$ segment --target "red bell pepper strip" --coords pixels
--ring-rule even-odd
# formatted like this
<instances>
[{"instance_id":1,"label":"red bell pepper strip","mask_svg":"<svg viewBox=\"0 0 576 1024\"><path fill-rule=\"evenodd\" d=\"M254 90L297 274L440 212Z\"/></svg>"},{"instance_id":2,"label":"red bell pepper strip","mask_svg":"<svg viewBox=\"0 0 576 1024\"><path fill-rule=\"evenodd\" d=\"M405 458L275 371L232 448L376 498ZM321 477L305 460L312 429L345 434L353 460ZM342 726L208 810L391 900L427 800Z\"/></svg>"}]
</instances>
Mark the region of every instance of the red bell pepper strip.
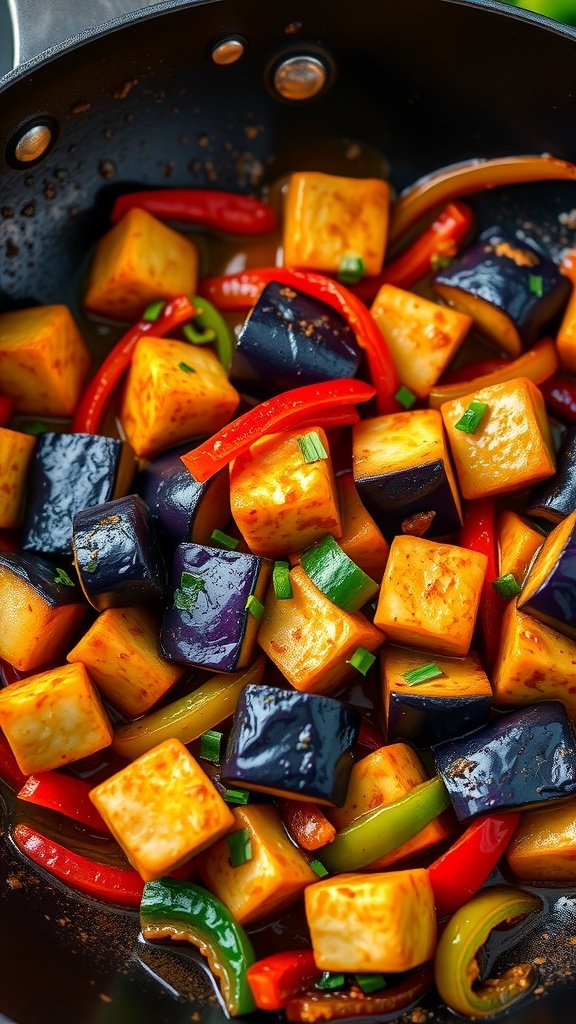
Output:
<instances>
[{"instance_id":1,"label":"red bell pepper strip","mask_svg":"<svg viewBox=\"0 0 576 1024\"><path fill-rule=\"evenodd\" d=\"M439 386L470 382L476 378L485 376L493 373L503 368L505 364L512 360L502 357L496 357L494 358L468 364L456 370L450 370L443 375Z\"/></svg>"},{"instance_id":2,"label":"red bell pepper strip","mask_svg":"<svg viewBox=\"0 0 576 1024\"><path fill-rule=\"evenodd\" d=\"M353 1018L378 1018L393 1014L398 1015L413 1005L427 993L433 985L434 971L433 962L428 962L409 973L397 984L379 993L366 995L358 987L349 991L329 992L309 991L289 1000L286 1006L287 1021L312 1023L316 1021L326 1021Z\"/></svg>"},{"instance_id":3,"label":"red bell pepper strip","mask_svg":"<svg viewBox=\"0 0 576 1024\"><path fill-rule=\"evenodd\" d=\"M204 482L244 452L260 437L292 426L305 427L310 425L323 426L323 412L328 409L331 427L335 408L348 409L373 397L375 392L373 387L353 379L341 379L306 386L288 391L265 401L238 417L196 448L181 457L183 462L198 482Z\"/></svg>"},{"instance_id":4,"label":"red bell pepper strip","mask_svg":"<svg viewBox=\"0 0 576 1024\"><path fill-rule=\"evenodd\" d=\"M81 779L51 771L46 771L29 777L17 794L18 798L24 801L56 811L84 825L88 828L104 834L110 835L108 827L90 800L88 795L93 786Z\"/></svg>"},{"instance_id":5,"label":"red bell pepper strip","mask_svg":"<svg viewBox=\"0 0 576 1024\"><path fill-rule=\"evenodd\" d=\"M163 336L194 316L194 307L186 296L180 296L166 302L165 306L156 320L142 320L129 329L108 354L88 386L76 410L71 427L72 432L91 433L98 433L112 392L130 365L136 344L142 336L149 333L157 337Z\"/></svg>"},{"instance_id":6,"label":"red bell pepper strip","mask_svg":"<svg viewBox=\"0 0 576 1024\"><path fill-rule=\"evenodd\" d=\"M541 391L549 410L563 420L572 423L576 422L576 382L559 375L554 375L539 385Z\"/></svg>"},{"instance_id":7,"label":"red bell pepper strip","mask_svg":"<svg viewBox=\"0 0 576 1024\"><path fill-rule=\"evenodd\" d=\"M351 291L366 303L371 303L382 285L389 284L406 290L433 271L435 258L452 258L458 253L458 245L470 232L473 222L473 213L467 205L457 202L448 204L434 221L411 246L393 261L385 265L380 275L362 278L359 282L351 287Z\"/></svg>"},{"instance_id":8,"label":"red bell pepper strip","mask_svg":"<svg viewBox=\"0 0 576 1024\"><path fill-rule=\"evenodd\" d=\"M17 792L27 780L27 776L22 773L19 768L11 748L3 734L0 731L0 778L12 789Z\"/></svg>"},{"instance_id":9,"label":"red bell pepper strip","mask_svg":"<svg viewBox=\"0 0 576 1024\"><path fill-rule=\"evenodd\" d=\"M15 400L12 396L0 395L0 427L4 427L8 423L14 407Z\"/></svg>"},{"instance_id":10,"label":"red bell pepper strip","mask_svg":"<svg viewBox=\"0 0 576 1024\"><path fill-rule=\"evenodd\" d=\"M118 868L98 862L75 853L24 824L19 824L14 828L13 839L18 849L54 877L80 891L107 902L115 903L129 907L139 907L142 897L144 882L136 871Z\"/></svg>"},{"instance_id":11,"label":"red bell pepper strip","mask_svg":"<svg viewBox=\"0 0 576 1024\"><path fill-rule=\"evenodd\" d=\"M159 218L168 218L228 233L249 236L266 235L276 228L278 220L275 209L270 205L252 197L216 190L184 189L143 191L125 194L116 199L111 216L112 224L117 223L128 210L138 207Z\"/></svg>"},{"instance_id":12,"label":"red bell pepper strip","mask_svg":"<svg viewBox=\"0 0 576 1024\"><path fill-rule=\"evenodd\" d=\"M482 886L500 859L513 834L520 819L520 813L508 813L483 816L474 821L447 851L429 866L428 870L438 917L444 917L450 915L467 902Z\"/></svg>"},{"instance_id":13,"label":"red bell pepper strip","mask_svg":"<svg viewBox=\"0 0 576 1024\"><path fill-rule=\"evenodd\" d=\"M499 645L504 604L492 587L492 582L498 578L498 559L495 524L494 500L490 498L481 498L465 503L463 515L463 525L460 535L460 545L465 548L486 554L488 561L480 601L479 618L483 636L487 669L491 669L495 662Z\"/></svg>"},{"instance_id":14,"label":"red bell pepper strip","mask_svg":"<svg viewBox=\"0 0 576 1024\"><path fill-rule=\"evenodd\" d=\"M320 978L322 973L316 966L312 950L298 950L279 953L258 961L247 969L247 978L257 1009L273 1011L282 1009L291 997Z\"/></svg>"},{"instance_id":15,"label":"red bell pepper strip","mask_svg":"<svg viewBox=\"0 0 576 1024\"><path fill-rule=\"evenodd\" d=\"M558 370L558 355L555 343L549 338L544 338L533 347L514 360L506 359L501 360L498 366L489 373L460 383L434 385L431 389L428 398L428 403L431 408L439 408L444 403L490 386L506 382L521 377L526 377L538 386Z\"/></svg>"},{"instance_id":16,"label":"red bell pepper strip","mask_svg":"<svg viewBox=\"0 0 576 1024\"><path fill-rule=\"evenodd\" d=\"M292 839L302 848L308 851L315 851L325 846L333 840L336 834L336 829L317 805L313 803L305 803L294 800L281 800L279 804L280 815L285 826Z\"/></svg>"}]
</instances>

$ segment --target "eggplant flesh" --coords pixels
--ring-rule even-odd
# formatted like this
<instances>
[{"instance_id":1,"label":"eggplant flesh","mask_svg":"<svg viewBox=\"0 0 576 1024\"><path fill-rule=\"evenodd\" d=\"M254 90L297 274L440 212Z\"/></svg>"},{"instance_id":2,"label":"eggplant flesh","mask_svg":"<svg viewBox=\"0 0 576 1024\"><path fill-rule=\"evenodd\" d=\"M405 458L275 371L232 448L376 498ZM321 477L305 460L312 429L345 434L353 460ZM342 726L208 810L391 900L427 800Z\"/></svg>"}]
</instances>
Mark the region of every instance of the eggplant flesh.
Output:
<instances>
[{"instance_id":1,"label":"eggplant flesh","mask_svg":"<svg viewBox=\"0 0 576 1024\"><path fill-rule=\"evenodd\" d=\"M361 500L388 540L402 532L402 521L418 512L434 512L435 516L428 534L430 537L447 535L459 529L461 525L460 514L443 460L399 470L385 475L357 478L355 482Z\"/></svg>"},{"instance_id":2,"label":"eggplant flesh","mask_svg":"<svg viewBox=\"0 0 576 1024\"><path fill-rule=\"evenodd\" d=\"M430 746L461 735L485 725L489 716L492 700L488 695L468 696L448 698L429 695L390 692L387 711L387 734L388 740L404 739L421 746Z\"/></svg>"},{"instance_id":3,"label":"eggplant flesh","mask_svg":"<svg viewBox=\"0 0 576 1024\"><path fill-rule=\"evenodd\" d=\"M67 582L59 582L63 577L57 566L37 555L12 552L6 552L0 551L0 566L16 576L25 583L48 604L53 607L59 607L71 604L76 604L82 602L82 595L76 581L74 571L67 565L65 570Z\"/></svg>"},{"instance_id":4,"label":"eggplant flesh","mask_svg":"<svg viewBox=\"0 0 576 1024\"><path fill-rule=\"evenodd\" d=\"M566 429L557 458L557 468L554 477L542 483L533 491L527 513L532 516L558 523L576 509L576 425Z\"/></svg>"},{"instance_id":5,"label":"eggplant flesh","mask_svg":"<svg viewBox=\"0 0 576 1024\"><path fill-rule=\"evenodd\" d=\"M521 595L518 600L518 608L548 625L552 628L571 637L576 637L576 512L573 512L553 529L545 541L530 569Z\"/></svg>"}]
</instances>

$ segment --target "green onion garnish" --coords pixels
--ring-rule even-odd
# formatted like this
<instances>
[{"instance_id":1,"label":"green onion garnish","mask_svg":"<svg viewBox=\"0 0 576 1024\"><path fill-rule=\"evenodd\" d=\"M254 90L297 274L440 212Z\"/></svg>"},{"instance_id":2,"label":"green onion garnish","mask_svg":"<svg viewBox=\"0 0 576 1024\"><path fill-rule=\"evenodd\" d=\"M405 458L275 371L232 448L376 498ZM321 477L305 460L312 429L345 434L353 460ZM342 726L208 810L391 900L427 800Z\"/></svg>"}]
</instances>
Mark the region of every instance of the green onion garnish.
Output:
<instances>
[{"instance_id":1,"label":"green onion garnish","mask_svg":"<svg viewBox=\"0 0 576 1024\"><path fill-rule=\"evenodd\" d=\"M178 364L178 368L188 374L196 373L195 369L188 364L182 361Z\"/></svg>"},{"instance_id":2,"label":"green onion garnish","mask_svg":"<svg viewBox=\"0 0 576 1024\"><path fill-rule=\"evenodd\" d=\"M165 300L157 300L146 307L142 317L143 320L152 322L157 321L163 310L165 305Z\"/></svg>"},{"instance_id":3,"label":"green onion garnish","mask_svg":"<svg viewBox=\"0 0 576 1024\"><path fill-rule=\"evenodd\" d=\"M530 274L528 279L529 291L537 297L543 297L543 279L541 275Z\"/></svg>"},{"instance_id":4,"label":"green onion garnish","mask_svg":"<svg viewBox=\"0 0 576 1024\"><path fill-rule=\"evenodd\" d=\"M196 592L205 588L205 582L204 578L196 574L184 570L181 575L180 585L183 590Z\"/></svg>"},{"instance_id":5,"label":"green onion garnish","mask_svg":"<svg viewBox=\"0 0 576 1024\"><path fill-rule=\"evenodd\" d=\"M288 561L275 561L273 569L273 587L276 598L280 600L290 599L293 595L289 573L290 567Z\"/></svg>"},{"instance_id":6,"label":"green onion garnish","mask_svg":"<svg viewBox=\"0 0 576 1024\"><path fill-rule=\"evenodd\" d=\"M347 659L347 663L365 677L375 661L375 656L363 647L358 647L349 659Z\"/></svg>"},{"instance_id":7,"label":"green onion garnish","mask_svg":"<svg viewBox=\"0 0 576 1024\"><path fill-rule=\"evenodd\" d=\"M33 436L37 436L49 431L50 428L44 423L38 421L25 424L19 428L22 432Z\"/></svg>"},{"instance_id":8,"label":"green onion garnish","mask_svg":"<svg viewBox=\"0 0 576 1024\"><path fill-rule=\"evenodd\" d=\"M472 401L462 416L455 424L455 428L468 434L474 434L477 430L488 408L488 404L477 401Z\"/></svg>"},{"instance_id":9,"label":"green onion garnish","mask_svg":"<svg viewBox=\"0 0 576 1024\"><path fill-rule=\"evenodd\" d=\"M224 800L228 803L238 805L245 805L249 802L250 792L244 789L229 787L231 788L226 788L224 795Z\"/></svg>"},{"instance_id":10,"label":"green onion garnish","mask_svg":"<svg viewBox=\"0 0 576 1024\"><path fill-rule=\"evenodd\" d=\"M69 587L73 587L75 586L74 582L65 570L57 567L56 571L56 575L53 581L57 584L61 584Z\"/></svg>"},{"instance_id":11,"label":"green onion garnish","mask_svg":"<svg viewBox=\"0 0 576 1024\"><path fill-rule=\"evenodd\" d=\"M91 554L90 561L86 565L81 567L83 572L93 573L96 571L98 564L98 559L96 554Z\"/></svg>"},{"instance_id":12,"label":"green onion garnish","mask_svg":"<svg viewBox=\"0 0 576 1024\"><path fill-rule=\"evenodd\" d=\"M431 256L430 263L430 267L433 272L436 272L442 269L446 269L454 261L451 257L437 253L435 253Z\"/></svg>"},{"instance_id":13,"label":"green onion garnish","mask_svg":"<svg viewBox=\"0 0 576 1024\"><path fill-rule=\"evenodd\" d=\"M190 572L184 571L181 576L180 588L175 591L173 607L179 610L188 611L192 611L197 603L199 593L205 589L205 581L202 577Z\"/></svg>"},{"instance_id":14,"label":"green onion garnish","mask_svg":"<svg viewBox=\"0 0 576 1024\"><path fill-rule=\"evenodd\" d=\"M328 454L317 432L313 431L297 438L301 453L306 463L313 463L328 458Z\"/></svg>"},{"instance_id":15,"label":"green onion garnish","mask_svg":"<svg viewBox=\"0 0 576 1024\"><path fill-rule=\"evenodd\" d=\"M506 600L517 596L521 593L522 588L517 582L512 572L500 577L492 582L492 587L501 598Z\"/></svg>"},{"instance_id":16,"label":"green onion garnish","mask_svg":"<svg viewBox=\"0 0 576 1024\"><path fill-rule=\"evenodd\" d=\"M246 601L245 610L248 611L256 620L261 620L265 612L264 606L254 594L251 594Z\"/></svg>"},{"instance_id":17,"label":"green onion garnish","mask_svg":"<svg viewBox=\"0 0 576 1024\"><path fill-rule=\"evenodd\" d=\"M355 284L362 278L365 273L365 265L362 258L359 254L351 253L342 257L339 266L338 275L338 279L341 283L348 284Z\"/></svg>"},{"instance_id":18,"label":"green onion garnish","mask_svg":"<svg viewBox=\"0 0 576 1024\"><path fill-rule=\"evenodd\" d=\"M221 748L223 736L221 732L214 730L209 730L200 736L200 758L215 764L219 764L221 756Z\"/></svg>"},{"instance_id":19,"label":"green onion garnish","mask_svg":"<svg viewBox=\"0 0 576 1024\"><path fill-rule=\"evenodd\" d=\"M408 388L402 384L394 396L395 400L406 409L411 409L417 400L417 396Z\"/></svg>"},{"instance_id":20,"label":"green onion garnish","mask_svg":"<svg viewBox=\"0 0 576 1024\"><path fill-rule=\"evenodd\" d=\"M365 974L355 974L354 979L359 988L367 995L385 988L386 986L386 979L384 975L380 973L367 973Z\"/></svg>"},{"instance_id":21,"label":"green onion garnish","mask_svg":"<svg viewBox=\"0 0 576 1024\"><path fill-rule=\"evenodd\" d=\"M322 990L331 990L341 988L345 985L345 977L343 973L333 973L335 972L324 971L320 979L316 982L315 987Z\"/></svg>"},{"instance_id":22,"label":"green onion garnish","mask_svg":"<svg viewBox=\"0 0 576 1024\"><path fill-rule=\"evenodd\" d=\"M234 538L219 530L220 529L215 529L212 533L210 538L216 545L229 550L236 550L240 543L239 539Z\"/></svg>"},{"instance_id":23,"label":"green onion garnish","mask_svg":"<svg viewBox=\"0 0 576 1024\"><path fill-rule=\"evenodd\" d=\"M314 859L309 862L310 867L319 878L325 878L329 873L319 859Z\"/></svg>"},{"instance_id":24,"label":"green onion garnish","mask_svg":"<svg viewBox=\"0 0 576 1024\"><path fill-rule=\"evenodd\" d=\"M248 862L252 859L252 851L250 834L245 827L228 835L228 843L230 856L228 861L232 867L238 867Z\"/></svg>"},{"instance_id":25,"label":"green onion garnish","mask_svg":"<svg viewBox=\"0 0 576 1024\"><path fill-rule=\"evenodd\" d=\"M426 682L440 677L444 674L437 664L433 663L428 663L423 666L401 674L409 686L419 685Z\"/></svg>"}]
</instances>

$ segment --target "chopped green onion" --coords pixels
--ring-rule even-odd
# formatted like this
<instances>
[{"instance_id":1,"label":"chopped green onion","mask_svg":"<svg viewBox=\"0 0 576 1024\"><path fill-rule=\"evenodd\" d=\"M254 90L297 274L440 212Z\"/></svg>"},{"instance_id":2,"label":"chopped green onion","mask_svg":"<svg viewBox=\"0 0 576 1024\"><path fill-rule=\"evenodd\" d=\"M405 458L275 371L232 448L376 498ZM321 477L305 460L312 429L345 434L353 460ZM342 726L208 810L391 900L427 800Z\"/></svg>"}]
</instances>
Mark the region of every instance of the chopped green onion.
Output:
<instances>
[{"instance_id":1,"label":"chopped green onion","mask_svg":"<svg viewBox=\"0 0 576 1024\"><path fill-rule=\"evenodd\" d=\"M397 392L395 393L394 398L398 403L408 410L414 405L417 400L417 396L408 388L405 385L401 385Z\"/></svg>"},{"instance_id":2,"label":"chopped green onion","mask_svg":"<svg viewBox=\"0 0 576 1024\"><path fill-rule=\"evenodd\" d=\"M354 979L359 988L367 995L385 988L386 986L386 977L381 973L368 973L364 974L355 974Z\"/></svg>"},{"instance_id":3,"label":"chopped green onion","mask_svg":"<svg viewBox=\"0 0 576 1024\"><path fill-rule=\"evenodd\" d=\"M230 550L236 550L240 543L239 539L234 538L219 530L220 529L215 529L212 533L210 539L216 544L223 548Z\"/></svg>"},{"instance_id":4,"label":"chopped green onion","mask_svg":"<svg viewBox=\"0 0 576 1024\"><path fill-rule=\"evenodd\" d=\"M93 573L97 570L98 562L97 554L92 553L90 558L90 562L81 568L84 572Z\"/></svg>"},{"instance_id":5,"label":"chopped green onion","mask_svg":"<svg viewBox=\"0 0 576 1024\"><path fill-rule=\"evenodd\" d=\"M178 610L191 612L194 608L197 602L197 596L198 592L177 589L174 594L173 603L173 608Z\"/></svg>"},{"instance_id":6,"label":"chopped green onion","mask_svg":"<svg viewBox=\"0 0 576 1024\"><path fill-rule=\"evenodd\" d=\"M188 364L182 361L178 364L178 368L187 373L188 374L192 374L196 372L195 369Z\"/></svg>"},{"instance_id":7,"label":"chopped green onion","mask_svg":"<svg viewBox=\"0 0 576 1024\"><path fill-rule=\"evenodd\" d=\"M364 261L359 254L351 253L342 257L339 266L338 275L338 280L345 285L357 283L365 274L365 266Z\"/></svg>"},{"instance_id":8,"label":"chopped green onion","mask_svg":"<svg viewBox=\"0 0 576 1024\"><path fill-rule=\"evenodd\" d=\"M342 988L345 983L345 977L343 973L339 973L324 971L320 979L316 982L315 987L322 990L332 990Z\"/></svg>"},{"instance_id":9,"label":"chopped green onion","mask_svg":"<svg viewBox=\"0 0 576 1024\"><path fill-rule=\"evenodd\" d=\"M293 595L289 573L290 567L288 561L275 561L273 569L273 587L276 598L280 600L290 599Z\"/></svg>"},{"instance_id":10,"label":"chopped green onion","mask_svg":"<svg viewBox=\"0 0 576 1024\"><path fill-rule=\"evenodd\" d=\"M223 736L222 732L214 730L209 730L200 736L200 758L215 764L220 764L221 750Z\"/></svg>"},{"instance_id":11,"label":"chopped green onion","mask_svg":"<svg viewBox=\"0 0 576 1024\"><path fill-rule=\"evenodd\" d=\"M509 573L500 577L492 582L492 587L501 598L506 600L507 599L516 597L521 593L522 588L517 582L513 574Z\"/></svg>"},{"instance_id":12,"label":"chopped green onion","mask_svg":"<svg viewBox=\"0 0 576 1024\"><path fill-rule=\"evenodd\" d=\"M35 422L27 423L20 427L21 432L34 436L37 436L49 431L49 426L36 420Z\"/></svg>"},{"instance_id":13,"label":"chopped green onion","mask_svg":"<svg viewBox=\"0 0 576 1024\"><path fill-rule=\"evenodd\" d=\"M472 401L467 408L462 416L455 424L455 428L468 434L475 434L488 408L488 404L477 401Z\"/></svg>"},{"instance_id":14,"label":"chopped green onion","mask_svg":"<svg viewBox=\"0 0 576 1024\"><path fill-rule=\"evenodd\" d=\"M435 253L431 256L430 263L430 267L433 272L443 269L446 269L454 261L451 257L439 254L440 253Z\"/></svg>"},{"instance_id":15,"label":"chopped green onion","mask_svg":"<svg viewBox=\"0 0 576 1024\"><path fill-rule=\"evenodd\" d=\"M249 802L250 792L244 789L230 787L225 789L224 799L227 803L239 805L245 805Z\"/></svg>"},{"instance_id":16,"label":"chopped green onion","mask_svg":"<svg viewBox=\"0 0 576 1024\"><path fill-rule=\"evenodd\" d=\"M184 324L182 331L186 339L193 344L199 345L211 343L216 340L216 333L214 329L209 327L203 328L197 325L196 327L193 322Z\"/></svg>"},{"instance_id":17,"label":"chopped green onion","mask_svg":"<svg viewBox=\"0 0 576 1024\"><path fill-rule=\"evenodd\" d=\"M57 584L61 584L69 587L73 587L75 586L74 582L65 570L61 568L56 568L56 575L53 581Z\"/></svg>"},{"instance_id":18,"label":"chopped green onion","mask_svg":"<svg viewBox=\"0 0 576 1024\"><path fill-rule=\"evenodd\" d=\"M205 589L205 582L204 578L196 574L184 570L181 575L180 587L184 590L194 592Z\"/></svg>"},{"instance_id":19,"label":"chopped green onion","mask_svg":"<svg viewBox=\"0 0 576 1024\"><path fill-rule=\"evenodd\" d=\"M165 300L157 300L146 307L142 317L143 320L152 322L157 321L163 310L165 305Z\"/></svg>"},{"instance_id":20,"label":"chopped green onion","mask_svg":"<svg viewBox=\"0 0 576 1024\"><path fill-rule=\"evenodd\" d=\"M358 647L349 660L347 658L347 663L365 677L375 661L375 656L363 647Z\"/></svg>"},{"instance_id":21,"label":"chopped green onion","mask_svg":"<svg viewBox=\"0 0 576 1024\"><path fill-rule=\"evenodd\" d=\"M440 677L444 674L437 664L433 663L427 663L424 666L402 673L402 678L411 686L422 684Z\"/></svg>"},{"instance_id":22,"label":"chopped green onion","mask_svg":"<svg viewBox=\"0 0 576 1024\"><path fill-rule=\"evenodd\" d=\"M317 432L313 431L297 438L298 444L302 455L306 463L313 463L328 458L328 454Z\"/></svg>"},{"instance_id":23,"label":"chopped green onion","mask_svg":"<svg viewBox=\"0 0 576 1024\"><path fill-rule=\"evenodd\" d=\"M302 553L300 558L301 566L314 585L336 606L348 612L356 612L378 593L378 584L363 571L344 551L331 534L326 534L323 538Z\"/></svg>"},{"instance_id":24,"label":"chopped green onion","mask_svg":"<svg viewBox=\"0 0 576 1024\"><path fill-rule=\"evenodd\" d=\"M265 612L264 606L254 594L251 594L246 601L245 610L248 611L256 620L261 620Z\"/></svg>"},{"instance_id":25,"label":"chopped green onion","mask_svg":"<svg viewBox=\"0 0 576 1024\"><path fill-rule=\"evenodd\" d=\"M319 859L314 859L309 862L310 867L319 878L325 878L329 873Z\"/></svg>"},{"instance_id":26,"label":"chopped green onion","mask_svg":"<svg viewBox=\"0 0 576 1024\"><path fill-rule=\"evenodd\" d=\"M528 283L530 292L537 297L543 297L543 279L541 275L530 274L529 276Z\"/></svg>"},{"instance_id":27,"label":"chopped green onion","mask_svg":"<svg viewBox=\"0 0 576 1024\"><path fill-rule=\"evenodd\" d=\"M228 861L232 867L238 867L248 862L252 859L252 851L250 834L245 827L228 835L228 843L230 856Z\"/></svg>"}]
</instances>

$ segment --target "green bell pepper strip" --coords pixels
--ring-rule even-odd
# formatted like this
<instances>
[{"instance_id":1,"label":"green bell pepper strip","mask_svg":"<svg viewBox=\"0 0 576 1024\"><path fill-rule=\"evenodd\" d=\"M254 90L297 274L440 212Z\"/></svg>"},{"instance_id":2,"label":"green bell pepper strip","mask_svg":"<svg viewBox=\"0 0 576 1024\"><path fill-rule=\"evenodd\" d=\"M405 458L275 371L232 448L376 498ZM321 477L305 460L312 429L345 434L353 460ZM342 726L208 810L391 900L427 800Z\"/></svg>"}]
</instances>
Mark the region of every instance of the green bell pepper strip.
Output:
<instances>
[{"instance_id":1,"label":"green bell pepper strip","mask_svg":"<svg viewBox=\"0 0 576 1024\"><path fill-rule=\"evenodd\" d=\"M232 333L226 321L213 304L203 297L196 295L190 299L195 311L194 319L183 327L183 333L187 340L194 344L200 344L215 343L217 357L224 368L228 371L231 364L234 346Z\"/></svg>"},{"instance_id":2,"label":"green bell pepper strip","mask_svg":"<svg viewBox=\"0 0 576 1024\"><path fill-rule=\"evenodd\" d=\"M196 946L207 960L211 971L219 980L223 998L230 1016L249 1014L256 1009L246 973L255 960L254 950L243 928L237 924L224 904L202 887L165 877L145 884L140 909L141 932L146 940L169 938L179 941L187 941Z\"/></svg>"},{"instance_id":3,"label":"green bell pepper strip","mask_svg":"<svg viewBox=\"0 0 576 1024\"><path fill-rule=\"evenodd\" d=\"M536 969L530 964L523 964L513 967L498 978L491 978L476 986L479 970L476 956L480 947L484 944L493 928L542 909L542 901L535 895L513 887L495 886L481 891L455 913L446 926L440 938L435 958L435 981L440 996L451 1010L469 1017L484 1017L504 1009L529 991L536 979Z\"/></svg>"},{"instance_id":4,"label":"green bell pepper strip","mask_svg":"<svg viewBox=\"0 0 576 1024\"><path fill-rule=\"evenodd\" d=\"M331 844L321 851L320 858L325 867L332 873L354 871L391 852L415 835L450 805L450 800L442 779L436 777L415 787L405 796L391 804L379 807L362 815L336 834Z\"/></svg>"}]
</instances>

